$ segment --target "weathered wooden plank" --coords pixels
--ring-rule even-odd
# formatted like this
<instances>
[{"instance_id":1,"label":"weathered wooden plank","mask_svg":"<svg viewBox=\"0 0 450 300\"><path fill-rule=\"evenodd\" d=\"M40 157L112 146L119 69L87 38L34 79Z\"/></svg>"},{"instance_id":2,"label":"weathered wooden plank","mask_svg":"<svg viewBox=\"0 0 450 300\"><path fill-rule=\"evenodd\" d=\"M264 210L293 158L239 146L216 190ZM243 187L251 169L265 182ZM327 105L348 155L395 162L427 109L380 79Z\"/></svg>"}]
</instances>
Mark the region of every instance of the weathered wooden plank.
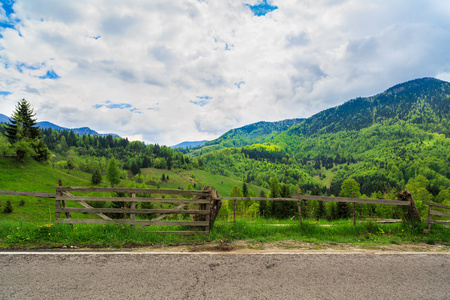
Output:
<instances>
[{"instance_id":1,"label":"weathered wooden plank","mask_svg":"<svg viewBox=\"0 0 450 300\"><path fill-rule=\"evenodd\" d=\"M185 207L187 205L185 204L181 204L177 206L170 211L172 214L174 210L175 211L176 211L181 209ZM166 214L163 214L158 217L154 219L153 220L153 221L157 221L161 220L170 215L170 213ZM142 230L150 226L148 225L144 226L140 228Z\"/></svg>"},{"instance_id":2,"label":"weathered wooden plank","mask_svg":"<svg viewBox=\"0 0 450 300\"><path fill-rule=\"evenodd\" d=\"M425 205L433 206L447 209L450 209L450 206L448 206L443 204L431 202L423 201L422 203Z\"/></svg>"},{"instance_id":3,"label":"weathered wooden plank","mask_svg":"<svg viewBox=\"0 0 450 300\"><path fill-rule=\"evenodd\" d=\"M303 195L292 195L293 199L294 198L305 200L311 200L331 202L346 202L365 203L378 204L395 205L406 206L410 205L410 203L406 201L393 200L375 199L360 198L340 197L329 197L323 196Z\"/></svg>"},{"instance_id":4,"label":"weathered wooden plank","mask_svg":"<svg viewBox=\"0 0 450 300\"><path fill-rule=\"evenodd\" d=\"M440 220L432 220L430 221L426 219L422 221L425 223L438 224L449 226L450 226L450 221Z\"/></svg>"},{"instance_id":5,"label":"weathered wooden plank","mask_svg":"<svg viewBox=\"0 0 450 300\"><path fill-rule=\"evenodd\" d=\"M170 203L202 203L204 204L209 203L209 199L200 199L170 198L142 198L120 197L84 197L78 196L72 197L68 197L56 196L58 197L55 199L62 200L87 201L101 201L124 202L134 202L132 201L141 202L147 202Z\"/></svg>"},{"instance_id":6,"label":"weathered wooden plank","mask_svg":"<svg viewBox=\"0 0 450 300\"><path fill-rule=\"evenodd\" d=\"M60 223L75 224L112 224L135 225L151 225L174 226L208 226L208 222L204 221L162 221L140 220L133 220L135 221L124 219L111 220L95 219L60 219L59 221Z\"/></svg>"},{"instance_id":7,"label":"weathered wooden plank","mask_svg":"<svg viewBox=\"0 0 450 300\"><path fill-rule=\"evenodd\" d=\"M136 193L160 194L171 194L182 195L201 196L209 193L209 191L180 190L170 189L152 189L130 188L120 188L114 187L116 188L100 187L57 187L57 191L62 191L62 192L66 191L81 192L107 192Z\"/></svg>"},{"instance_id":8,"label":"weathered wooden plank","mask_svg":"<svg viewBox=\"0 0 450 300\"><path fill-rule=\"evenodd\" d=\"M83 213L87 212L88 213L116 213L139 214L194 214L198 214L205 215L210 213L204 210L182 210L160 209L143 209L121 208L77 208L67 207L65 208L61 207L59 208L55 208L55 212L59 212L60 213L64 212Z\"/></svg>"},{"instance_id":9,"label":"weathered wooden plank","mask_svg":"<svg viewBox=\"0 0 450 300\"><path fill-rule=\"evenodd\" d=\"M136 202L132 201L134 202L131 202L130 207L131 210L136 209ZM135 220L135 213L130 213L130 220ZM132 198L136 199L134 198L136 198L136 194L134 192L132 195Z\"/></svg>"},{"instance_id":10,"label":"weathered wooden plank","mask_svg":"<svg viewBox=\"0 0 450 300\"><path fill-rule=\"evenodd\" d=\"M406 201L393 200L375 199L358 198L336 197L317 196L307 195L292 195L292 198L275 198L253 197L218 197L213 200L240 200L263 201L288 201L307 200L311 200L331 202L351 202L362 203L381 204L396 205L407 206L411 204Z\"/></svg>"},{"instance_id":11,"label":"weathered wooden plank","mask_svg":"<svg viewBox=\"0 0 450 300\"><path fill-rule=\"evenodd\" d=\"M37 192L32 192L14 191L10 191L0 190L0 195L22 196L38 197L51 198L55 198L56 194L55 193Z\"/></svg>"},{"instance_id":12,"label":"weathered wooden plank","mask_svg":"<svg viewBox=\"0 0 450 300\"><path fill-rule=\"evenodd\" d=\"M73 200L75 201L81 205L86 208L93 208L92 206L83 201L79 200ZM97 215L103 219L108 220L112 220L111 218L107 216L102 213L96 213ZM75 196L67 192L64 192L63 194L70 197L74 197Z\"/></svg>"},{"instance_id":13,"label":"weathered wooden plank","mask_svg":"<svg viewBox=\"0 0 450 300\"><path fill-rule=\"evenodd\" d=\"M256 197L214 197L213 200L236 200L240 201L242 200L261 201L265 201L269 200L278 201L296 201L299 199L289 198L274 198Z\"/></svg>"},{"instance_id":14,"label":"weathered wooden plank","mask_svg":"<svg viewBox=\"0 0 450 300\"><path fill-rule=\"evenodd\" d=\"M432 207L434 206L429 205L428 210L428 227L427 232L430 232L431 230L431 223L430 223L432 220L432 213L431 215Z\"/></svg>"},{"instance_id":15,"label":"weathered wooden plank","mask_svg":"<svg viewBox=\"0 0 450 300\"><path fill-rule=\"evenodd\" d=\"M57 222L60 218L60 213L56 211L59 210L61 208L61 204L60 200L56 200L55 203L55 219Z\"/></svg>"},{"instance_id":16,"label":"weathered wooden plank","mask_svg":"<svg viewBox=\"0 0 450 300\"><path fill-rule=\"evenodd\" d=\"M443 212L431 210L430 213L432 215L447 217L450 217L450 213Z\"/></svg>"},{"instance_id":17,"label":"weathered wooden plank","mask_svg":"<svg viewBox=\"0 0 450 300\"><path fill-rule=\"evenodd\" d=\"M162 215L154 219L155 221L158 220L164 219L165 217L169 216L169 215L174 213L173 211L181 210L181 208L183 208L187 205L185 204L181 204L171 210L170 211L169 213L165 214Z\"/></svg>"}]
</instances>

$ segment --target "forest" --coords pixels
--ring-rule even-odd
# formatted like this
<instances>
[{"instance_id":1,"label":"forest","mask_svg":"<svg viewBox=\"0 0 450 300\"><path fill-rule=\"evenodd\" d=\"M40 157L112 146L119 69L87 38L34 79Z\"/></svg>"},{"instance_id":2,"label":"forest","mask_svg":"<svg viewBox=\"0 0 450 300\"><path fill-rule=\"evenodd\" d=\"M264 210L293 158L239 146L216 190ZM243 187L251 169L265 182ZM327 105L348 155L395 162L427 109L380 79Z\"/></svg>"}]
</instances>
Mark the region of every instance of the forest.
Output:
<instances>
[{"instance_id":1,"label":"forest","mask_svg":"<svg viewBox=\"0 0 450 300\"><path fill-rule=\"evenodd\" d=\"M145 169L152 168L170 170L203 170L242 181L239 194L253 196L288 197L300 188L302 193L339 196L347 192L344 187L350 185L359 197L387 199L394 199L397 192L406 189L412 192L419 210L425 215L425 208L421 203L426 200L450 205L450 83L430 78L424 78L400 84L372 97L353 99L339 106L325 110L307 119L296 119L277 122L260 122L231 130L215 140L193 148L172 148L162 145L145 143L112 136L79 135L71 131L45 129L29 138L29 148L25 143L20 146L12 137L11 125L5 124L0 125L0 157L17 157L18 151L29 151L30 157L50 164L54 167L68 170L77 169L88 173L106 175L109 161L114 158L117 162L121 178L136 179ZM256 203L250 202L240 204L239 210L244 215L288 218L295 214L295 207L290 203ZM323 204L312 201L309 205L302 203L305 215L330 218L346 217L346 212L339 212L339 207L332 203ZM388 208L375 205L361 205L357 208L359 217L397 217L402 213L394 208ZM222 211L226 215L231 209L226 202ZM253 190L255 186L263 192L257 196ZM46 145L51 156L42 148Z\"/></svg>"}]
</instances>

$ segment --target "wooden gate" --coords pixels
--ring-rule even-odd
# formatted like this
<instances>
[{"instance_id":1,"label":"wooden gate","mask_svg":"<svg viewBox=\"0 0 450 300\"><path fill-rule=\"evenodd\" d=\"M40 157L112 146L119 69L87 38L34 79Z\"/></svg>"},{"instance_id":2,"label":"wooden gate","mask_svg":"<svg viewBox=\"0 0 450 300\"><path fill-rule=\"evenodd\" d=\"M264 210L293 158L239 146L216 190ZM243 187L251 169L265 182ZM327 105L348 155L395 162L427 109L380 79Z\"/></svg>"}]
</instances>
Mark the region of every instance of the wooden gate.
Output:
<instances>
[{"instance_id":1,"label":"wooden gate","mask_svg":"<svg viewBox=\"0 0 450 300\"><path fill-rule=\"evenodd\" d=\"M210 221L210 216L211 206L214 201L212 195L213 188L205 189L201 191L158 189L116 188L86 187L56 187L55 218L58 223L78 224L108 224L141 225L145 227L156 225L169 226L186 226L191 230L153 231L159 233L168 233L185 235L202 234L208 234L212 225ZM123 207L115 208L105 207L95 208L87 202L106 202L123 202ZM189 215L191 220L163 220L169 215ZM150 209L140 208L139 203L148 203L146 202L157 203L162 207L155 209ZM156 218L149 220L139 220L135 218L137 214L142 215L157 214ZM91 218L73 218L72 213L90 213ZM68 207L67 202L74 201L84 207ZM175 208L163 208L163 203L168 204L178 204ZM114 192L116 196L109 196ZM165 198L168 194L172 198ZM124 196L119 198L117 194ZM64 214L65 218L60 215Z\"/></svg>"}]
</instances>

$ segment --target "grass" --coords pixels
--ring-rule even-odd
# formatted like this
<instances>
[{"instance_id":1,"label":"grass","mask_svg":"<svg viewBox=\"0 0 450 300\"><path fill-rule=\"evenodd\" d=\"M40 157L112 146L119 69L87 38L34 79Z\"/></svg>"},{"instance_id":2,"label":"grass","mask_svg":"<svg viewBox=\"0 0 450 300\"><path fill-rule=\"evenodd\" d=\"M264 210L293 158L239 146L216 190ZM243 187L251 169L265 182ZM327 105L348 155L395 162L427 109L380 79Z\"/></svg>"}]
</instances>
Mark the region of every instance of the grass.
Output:
<instances>
[{"instance_id":1,"label":"grass","mask_svg":"<svg viewBox=\"0 0 450 300\"><path fill-rule=\"evenodd\" d=\"M150 227L145 230L138 230L139 226L134 227L110 225L78 225L54 224L54 200L45 198L8 196L0 196L0 248L47 248L67 246L71 245L97 247L110 247L115 248L131 246L138 246L217 243L240 241L255 244L291 240L297 242L307 242L315 244L325 243L333 245L342 243L367 245L378 244L394 245L406 243L424 243L429 245L440 244L450 246L450 228L433 224L431 233L427 234L422 233L427 224L395 224L359 223L353 228L351 220L345 220L330 222L323 220L317 222L306 219L300 228L297 220L238 219L237 224L227 220L217 220L209 236L201 235L193 236L159 235L150 231L169 229L162 227ZM55 169L50 165L44 165L31 160L21 165L10 159L0 159L0 190L11 190L37 192L54 192L59 178L67 186L91 186L89 174L73 170L68 175L66 170ZM146 174L159 178L164 174L170 177L168 183L161 183L161 188L169 188L186 187L188 182L200 185L204 184L215 187L221 196L228 196L234 185L241 186L242 182L201 170L192 171L186 170L169 171L165 170L145 169ZM13 211L10 215L2 212L7 201L11 202ZM127 186L128 182L124 180L120 186ZM258 188L250 186L255 192L259 194ZM78 218L87 217L82 214L77 214ZM171 226L170 230L181 230ZM108 183L103 182L103 187Z\"/></svg>"},{"instance_id":2,"label":"grass","mask_svg":"<svg viewBox=\"0 0 450 300\"><path fill-rule=\"evenodd\" d=\"M427 224L393 224L361 223L353 227L351 220L327 224L332 226L320 226L322 223L309 220L305 220L301 228L297 222L289 220L275 220L257 219L252 221L246 220L238 220L236 224L228 221L217 221L209 236L204 235L190 236L180 236L168 234L163 235L151 232L157 230L178 230L183 228L156 226L143 230L139 230L139 225L134 227L118 225L73 225L36 222L8 221L0 221L0 248L59 248L74 245L78 247L105 247L114 248L144 246L165 245L222 243L226 242L243 241L256 244L286 241L302 242L336 245L344 243L349 244L358 244L364 246L383 245L411 243L441 244L450 246L450 229L440 225L433 225L431 233L424 234L423 230Z\"/></svg>"},{"instance_id":3,"label":"grass","mask_svg":"<svg viewBox=\"0 0 450 300\"><path fill-rule=\"evenodd\" d=\"M175 170L164 170L152 168L141 169L144 176L150 176L156 179L160 179L163 173L165 176L169 175L169 180L166 182L160 182L160 188L175 188L181 187L186 188L189 182L192 186L196 185L199 190L203 185L212 186L217 190L220 196L228 196L235 185L241 188L242 186L242 180L239 180L227 177L202 170L185 170L181 169ZM249 186L258 196L261 190L267 192L267 190L256 186Z\"/></svg>"}]
</instances>

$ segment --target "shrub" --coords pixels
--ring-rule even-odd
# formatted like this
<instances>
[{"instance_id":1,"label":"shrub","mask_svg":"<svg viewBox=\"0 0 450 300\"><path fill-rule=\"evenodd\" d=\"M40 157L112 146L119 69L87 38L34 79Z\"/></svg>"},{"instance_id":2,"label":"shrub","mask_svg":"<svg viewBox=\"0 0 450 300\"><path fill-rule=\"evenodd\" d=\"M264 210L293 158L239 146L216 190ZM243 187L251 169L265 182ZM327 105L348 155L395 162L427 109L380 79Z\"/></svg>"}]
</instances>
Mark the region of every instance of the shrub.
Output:
<instances>
[{"instance_id":1,"label":"shrub","mask_svg":"<svg viewBox=\"0 0 450 300\"><path fill-rule=\"evenodd\" d=\"M7 200L6 204L3 210L3 213L9 214L13 212L13 208L10 200Z\"/></svg>"}]
</instances>

